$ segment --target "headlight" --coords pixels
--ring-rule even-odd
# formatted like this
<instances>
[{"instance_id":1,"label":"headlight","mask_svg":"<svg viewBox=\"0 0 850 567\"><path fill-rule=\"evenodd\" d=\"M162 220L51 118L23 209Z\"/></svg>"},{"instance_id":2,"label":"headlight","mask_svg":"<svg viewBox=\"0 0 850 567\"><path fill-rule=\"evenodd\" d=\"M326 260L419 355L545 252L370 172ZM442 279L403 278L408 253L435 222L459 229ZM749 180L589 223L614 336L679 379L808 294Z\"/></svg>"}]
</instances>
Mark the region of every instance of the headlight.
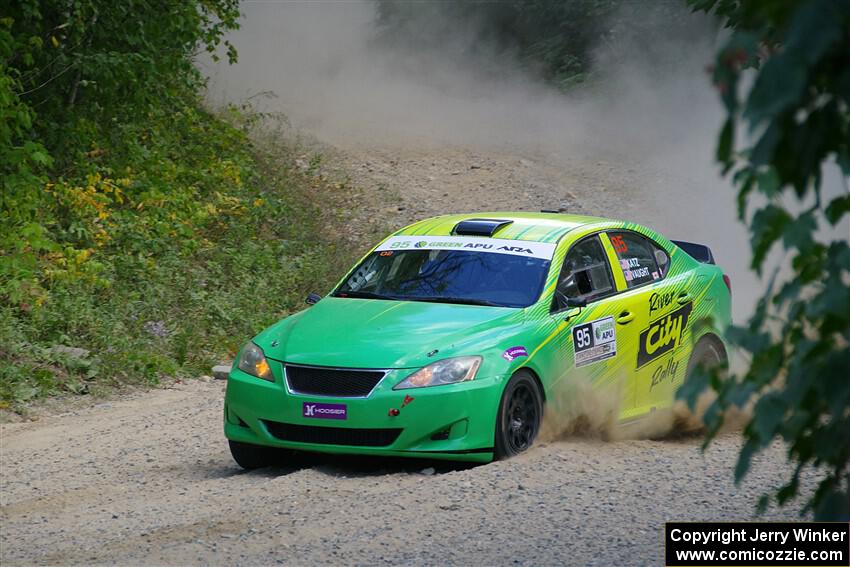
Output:
<instances>
[{"instance_id":1,"label":"headlight","mask_svg":"<svg viewBox=\"0 0 850 567\"><path fill-rule=\"evenodd\" d=\"M262 349L252 342L249 342L242 350L237 366L241 370L256 377L273 382L274 378L263 352Z\"/></svg>"},{"instance_id":2,"label":"headlight","mask_svg":"<svg viewBox=\"0 0 850 567\"><path fill-rule=\"evenodd\" d=\"M474 379L482 360L481 356L450 358L438 361L420 369L395 386L394 389L402 389L424 387L458 383Z\"/></svg>"}]
</instances>

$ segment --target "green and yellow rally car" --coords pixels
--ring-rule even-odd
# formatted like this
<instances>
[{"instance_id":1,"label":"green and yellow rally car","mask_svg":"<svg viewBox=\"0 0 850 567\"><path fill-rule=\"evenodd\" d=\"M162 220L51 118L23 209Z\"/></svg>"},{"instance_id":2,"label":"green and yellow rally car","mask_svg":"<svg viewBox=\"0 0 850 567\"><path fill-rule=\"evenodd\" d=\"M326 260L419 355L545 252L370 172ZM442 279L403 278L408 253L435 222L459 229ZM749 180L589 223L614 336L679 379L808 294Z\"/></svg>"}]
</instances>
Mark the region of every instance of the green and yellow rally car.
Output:
<instances>
[{"instance_id":1,"label":"green and yellow rally car","mask_svg":"<svg viewBox=\"0 0 850 567\"><path fill-rule=\"evenodd\" d=\"M580 376L596 389L618 384L620 420L631 420L671 406L676 390L693 364L725 362L724 330L730 321L731 286L705 245L671 241L641 225L601 218L547 213L489 213L442 216L412 224L380 242L342 280L327 297L309 296L312 306L269 327L242 348L228 378L223 425L235 461L247 469L272 463L281 448L316 452L408 456L485 462L518 454L531 446L539 430L545 406L572 377Z\"/></svg>"}]
</instances>

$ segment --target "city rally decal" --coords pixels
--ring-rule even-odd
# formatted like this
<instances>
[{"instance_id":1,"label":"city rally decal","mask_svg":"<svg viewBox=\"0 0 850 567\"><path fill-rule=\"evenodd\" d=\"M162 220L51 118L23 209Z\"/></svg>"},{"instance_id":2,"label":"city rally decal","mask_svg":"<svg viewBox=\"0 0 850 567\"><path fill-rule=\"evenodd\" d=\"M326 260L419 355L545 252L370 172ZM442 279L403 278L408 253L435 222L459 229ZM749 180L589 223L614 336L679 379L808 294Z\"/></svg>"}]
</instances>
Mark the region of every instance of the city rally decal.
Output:
<instances>
[{"instance_id":1,"label":"city rally decal","mask_svg":"<svg viewBox=\"0 0 850 567\"><path fill-rule=\"evenodd\" d=\"M613 317L608 317L576 326L572 329L575 357L575 366L580 367L616 356L616 341L615 326Z\"/></svg>"},{"instance_id":2,"label":"city rally decal","mask_svg":"<svg viewBox=\"0 0 850 567\"><path fill-rule=\"evenodd\" d=\"M654 321L640 333L637 358L637 368L640 368L679 346L693 307L693 301L688 303Z\"/></svg>"}]
</instances>

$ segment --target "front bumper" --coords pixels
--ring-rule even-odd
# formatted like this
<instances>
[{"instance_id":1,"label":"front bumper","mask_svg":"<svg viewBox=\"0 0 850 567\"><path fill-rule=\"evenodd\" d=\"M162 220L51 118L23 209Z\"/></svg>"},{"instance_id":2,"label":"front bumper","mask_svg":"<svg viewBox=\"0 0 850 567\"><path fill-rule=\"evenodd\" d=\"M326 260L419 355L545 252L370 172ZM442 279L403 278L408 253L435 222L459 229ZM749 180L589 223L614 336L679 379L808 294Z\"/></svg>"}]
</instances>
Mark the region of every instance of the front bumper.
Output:
<instances>
[{"instance_id":1,"label":"front bumper","mask_svg":"<svg viewBox=\"0 0 850 567\"><path fill-rule=\"evenodd\" d=\"M224 431L228 439L247 443L323 453L398 456L488 462L493 458L495 421L502 390L504 377L480 378L460 384L393 391L392 387L413 371L409 369L391 371L366 398L327 397L289 393L284 385L282 363L269 360L276 382L268 382L249 375L234 367L228 380L225 402ZM303 403L345 404L347 413L345 420L303 416ZM402 408L405 395L414 398Z\"/></svg>"}]
</instances>

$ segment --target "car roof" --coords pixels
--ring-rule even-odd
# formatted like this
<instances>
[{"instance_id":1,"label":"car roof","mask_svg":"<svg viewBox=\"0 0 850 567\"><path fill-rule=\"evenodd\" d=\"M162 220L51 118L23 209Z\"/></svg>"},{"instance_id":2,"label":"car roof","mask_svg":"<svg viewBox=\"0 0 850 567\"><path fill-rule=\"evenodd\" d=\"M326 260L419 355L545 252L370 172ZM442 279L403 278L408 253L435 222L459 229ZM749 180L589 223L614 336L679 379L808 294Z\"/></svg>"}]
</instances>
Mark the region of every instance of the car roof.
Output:
<instances>
[{"instance_id":1,"label":"car roof","mask_svg":"<svg viewBox=\"0 0 850 567\"><path fill-rule=\"evenodd\" d=\"M556 242L566 233L576 228L594 224L618 222L605 218L580 215L552 213L506 212L482 212L478 213L445 215L422 220L397 231L394 235L429 236L451 236L457 224L463 221L485 219L510 221L510 223L500 227L490 236L497 238L544 242Z\"/></svg>"}]
</instances>

